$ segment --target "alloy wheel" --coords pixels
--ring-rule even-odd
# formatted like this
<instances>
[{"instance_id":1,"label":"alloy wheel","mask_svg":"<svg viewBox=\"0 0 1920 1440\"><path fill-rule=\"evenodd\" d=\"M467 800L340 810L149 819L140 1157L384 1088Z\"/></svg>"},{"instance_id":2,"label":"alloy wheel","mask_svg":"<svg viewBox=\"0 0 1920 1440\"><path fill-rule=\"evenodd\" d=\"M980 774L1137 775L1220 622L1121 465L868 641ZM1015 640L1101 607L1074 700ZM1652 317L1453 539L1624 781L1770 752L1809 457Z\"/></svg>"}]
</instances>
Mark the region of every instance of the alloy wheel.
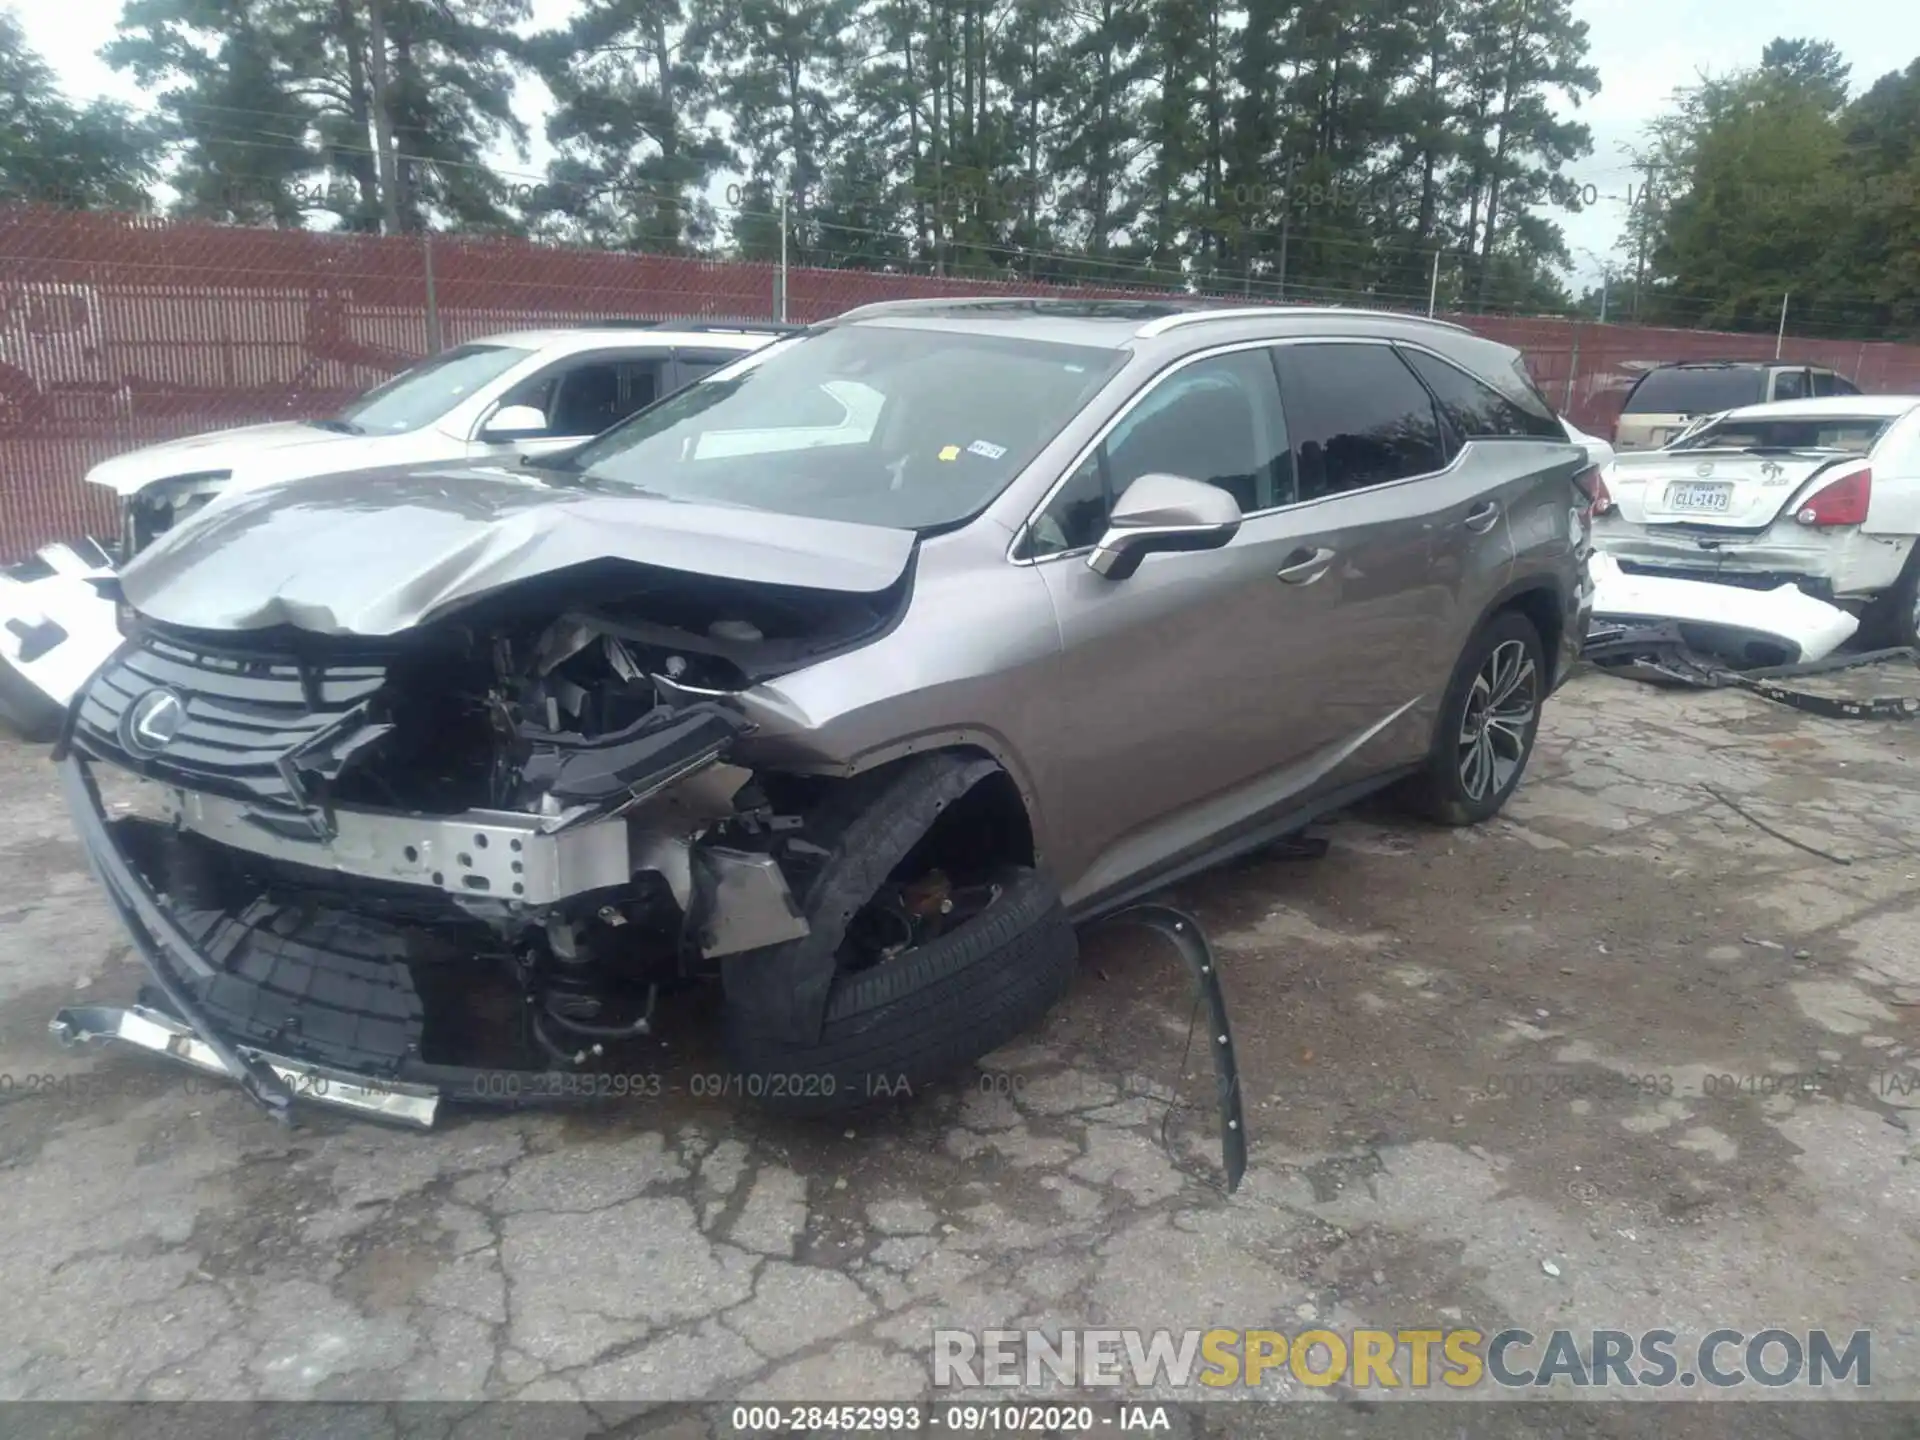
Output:
<instances>
[{"instance_id":1,"label":"alloy wheel","mask_svg":"<svg viewBox=\"0 0 1920 1440\"><path fill-rule=\"evenodd\" d=\"M1459 777L1468 800L1478 802L1504 791L1525 759L1538 709L1537 669L1524 641L1507 639L1490 651L1467 695L1459 741Z\"/></svg>"}]
</instances>

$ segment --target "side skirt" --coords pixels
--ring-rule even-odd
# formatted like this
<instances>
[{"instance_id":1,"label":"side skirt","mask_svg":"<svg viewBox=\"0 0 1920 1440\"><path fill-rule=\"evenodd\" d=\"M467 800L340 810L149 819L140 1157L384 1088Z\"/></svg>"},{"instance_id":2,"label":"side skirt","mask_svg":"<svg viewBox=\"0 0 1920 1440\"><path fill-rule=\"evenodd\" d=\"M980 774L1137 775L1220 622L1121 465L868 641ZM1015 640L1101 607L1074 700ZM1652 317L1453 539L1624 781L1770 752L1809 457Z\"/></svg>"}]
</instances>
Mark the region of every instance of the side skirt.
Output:
<instances>
[{"instance_id":1,"label":"side skirt","mask_svg":"<svg viewBox=\"0 0 1920 1440\"><path fill-rule=\"evenodd\" d=\"M1388 787L1419 771L1420 764L1406 764L1339 788L1289 810L1256 820L1251 826L1200 849L1177 856L1107 892L1095 894L1069 907L1069 918L1078 926L1105 918L1163 888L1259 848Z\"/></svg>"}]
</instances>

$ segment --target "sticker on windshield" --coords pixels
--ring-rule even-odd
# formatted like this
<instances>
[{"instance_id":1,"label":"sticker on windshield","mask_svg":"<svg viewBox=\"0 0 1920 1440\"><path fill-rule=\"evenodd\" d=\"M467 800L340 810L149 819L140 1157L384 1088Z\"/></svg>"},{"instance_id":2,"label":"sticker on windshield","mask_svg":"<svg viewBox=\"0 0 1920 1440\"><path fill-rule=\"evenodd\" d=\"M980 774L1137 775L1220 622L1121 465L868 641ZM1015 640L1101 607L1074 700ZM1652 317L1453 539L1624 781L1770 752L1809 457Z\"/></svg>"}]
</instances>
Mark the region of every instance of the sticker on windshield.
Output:
<instances>
[{"instance_id":1,"label":"sticker on windshield","mask_svg":"<svg viewBox=\"0 0 1920 1440\"><path fill-rule=\"evenodd\" d=\"M961 452L960 447L956 445L946 445L938 452L938 459L942 461L956 461Z\"/></svg>"},{"instance_id":2,"label":"sticker on windshield","mask_svg":"<svg viewBox=\"0 0 1920 1440\"><path fill-rule=\"evenodd\" d=\"M1006 447L998 445L982 440L976 440L967 447L968 452L991 460L1002 459L1007 452Z\"/></svg>"}]
</instances>

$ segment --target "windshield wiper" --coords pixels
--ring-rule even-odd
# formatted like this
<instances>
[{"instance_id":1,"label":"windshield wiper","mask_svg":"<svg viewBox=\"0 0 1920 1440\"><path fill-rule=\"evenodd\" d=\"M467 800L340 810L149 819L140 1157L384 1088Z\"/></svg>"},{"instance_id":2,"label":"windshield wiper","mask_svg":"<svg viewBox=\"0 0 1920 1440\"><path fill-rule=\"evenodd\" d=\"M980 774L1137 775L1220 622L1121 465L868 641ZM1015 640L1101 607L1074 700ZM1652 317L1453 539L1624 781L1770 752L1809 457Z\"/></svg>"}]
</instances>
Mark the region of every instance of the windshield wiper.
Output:
<instances>
[{"instance_id":1,"label":"windshield wiper","mask_svg":"<svg viewBox=\"0 0 1920 1440\"><path fill-rule=\"evenodd\" d=\"M365 433L362 427L354 422L338 417L322 417L306 421L312 426L337 433L352 435L361 435Z\"/></svg>"}]
</instances>

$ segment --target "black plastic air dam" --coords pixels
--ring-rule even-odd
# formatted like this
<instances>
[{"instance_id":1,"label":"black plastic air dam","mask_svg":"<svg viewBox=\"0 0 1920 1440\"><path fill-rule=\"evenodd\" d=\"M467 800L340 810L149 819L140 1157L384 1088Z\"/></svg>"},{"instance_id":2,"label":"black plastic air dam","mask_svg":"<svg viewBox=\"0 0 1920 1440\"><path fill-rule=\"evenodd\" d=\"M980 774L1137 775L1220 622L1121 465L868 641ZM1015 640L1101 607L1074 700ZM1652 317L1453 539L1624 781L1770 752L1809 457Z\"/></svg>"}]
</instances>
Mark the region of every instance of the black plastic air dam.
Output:
<instances>
[{"instance_id":1,"label":"black plastic air dam","mask_svg":"<svg viewBox=\"0 0 1920 1440\"><path fill-rule=\"evenodd\" d=\"M211 975L213 967L172 920L122 856L108 832L97 788L84 760L69 753L59 761L62 786L79 839L108 898L145 961L161 993L179 1018L196 1032L249 1096L283 1124L291 1120L292 1090L271 1068L251 1058L223 1038L189 995L188 985L174 969L176 963L199 975Z\"/></svg>"}]
</instances>

